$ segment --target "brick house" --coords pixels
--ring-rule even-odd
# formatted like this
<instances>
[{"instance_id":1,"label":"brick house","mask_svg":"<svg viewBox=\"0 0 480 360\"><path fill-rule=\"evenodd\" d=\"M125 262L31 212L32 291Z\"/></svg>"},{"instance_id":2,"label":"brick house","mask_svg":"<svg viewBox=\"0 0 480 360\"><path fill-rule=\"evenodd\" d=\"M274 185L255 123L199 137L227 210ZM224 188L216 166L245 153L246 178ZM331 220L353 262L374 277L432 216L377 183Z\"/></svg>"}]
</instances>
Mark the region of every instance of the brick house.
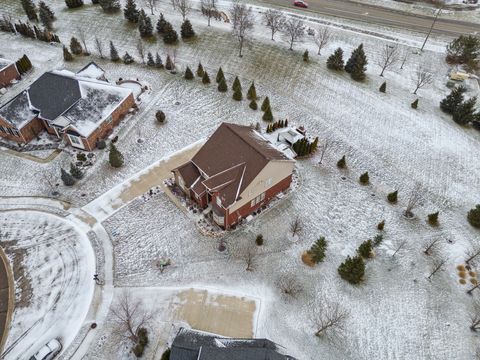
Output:
<instances>
[{"instance_id":1,"label":"brick house","mask_svg":"<svg viewBox=\"0 0 480 360\"><path fill-rule=\"evenodd\" d=\"M25 90L6 103L0 106L0 137L22 144L26 144L36 137L40 132L44 131L63 139L70 145L77 148L89 151L94 149L98 140L105 138L135 104L132 90L111 84L107 82L82 76L63 70L44 73Z\"/></svg>"},{"instance_id":2,"label":"brick house","mask_svg":"<svg viewBox=\"0 0 480 360\"><path fill-rule=\"evenodd\" d=\"M20 79L20 75L14 62L11 61L6 59L0 58L0 88L6 87L10 85L13 80L18 80Z\"/></svg>"},{"instance_id":3,"label":"brick house","mask_svg":"<svg viewBox=\"0 0 480 360\"><path fill-rule=\"evenodd\" d=\"M222 123L190 161L173 170L176 184L182 189L185 194L203 208L210 208L213 219L220 227L227 229L269 202L273 198L290 187L295 161L277 149L260 134L249 126L243 126L227 123Z\"/></svg>"}]
</instances>

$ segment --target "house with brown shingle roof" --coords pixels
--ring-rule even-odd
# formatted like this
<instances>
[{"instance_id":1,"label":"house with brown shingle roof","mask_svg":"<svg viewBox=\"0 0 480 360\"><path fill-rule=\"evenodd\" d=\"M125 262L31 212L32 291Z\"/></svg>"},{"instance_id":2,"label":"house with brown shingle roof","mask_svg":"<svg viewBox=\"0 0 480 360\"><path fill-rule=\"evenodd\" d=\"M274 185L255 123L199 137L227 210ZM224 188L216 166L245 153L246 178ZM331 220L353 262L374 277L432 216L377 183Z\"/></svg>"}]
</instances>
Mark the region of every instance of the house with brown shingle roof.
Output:
<instances>
[{"instance_id":1,"label":"house with brown shingle roof","mask_svg":"<svg viewBox=\"0 0 480 360\"><path fill-rule=\"evenodd\" d=\"M249 126L244 126L228 123L222 123L190 161L172 170L175 177L175 182L189 198L196 202L201 208L210 208L213 219L220 227L227 229L269 202L273 198L290 187L295 161L277 149L259 133Z\"/></svg>"}]
</instances>

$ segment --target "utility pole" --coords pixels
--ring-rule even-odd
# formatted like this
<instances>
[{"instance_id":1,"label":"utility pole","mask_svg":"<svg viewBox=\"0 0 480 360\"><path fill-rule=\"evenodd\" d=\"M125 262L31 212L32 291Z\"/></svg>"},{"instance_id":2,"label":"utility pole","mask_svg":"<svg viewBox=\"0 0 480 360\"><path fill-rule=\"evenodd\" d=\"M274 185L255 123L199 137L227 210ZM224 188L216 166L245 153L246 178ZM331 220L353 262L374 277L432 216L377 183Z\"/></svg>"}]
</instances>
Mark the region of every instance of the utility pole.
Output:
<instances>
[{"instance_id":1,"label":"utility pole","mask_svg":"<svg viewBox=\"0 0 480 360\"><path fill-rule=\"evenodd\" d=\"M438 18L440 14L443 9L443 5L442 5L436 14L434 18L433 22L427 35L420 50L423 51L423 50L430 35Z\"/></svg>"}]
</instances>

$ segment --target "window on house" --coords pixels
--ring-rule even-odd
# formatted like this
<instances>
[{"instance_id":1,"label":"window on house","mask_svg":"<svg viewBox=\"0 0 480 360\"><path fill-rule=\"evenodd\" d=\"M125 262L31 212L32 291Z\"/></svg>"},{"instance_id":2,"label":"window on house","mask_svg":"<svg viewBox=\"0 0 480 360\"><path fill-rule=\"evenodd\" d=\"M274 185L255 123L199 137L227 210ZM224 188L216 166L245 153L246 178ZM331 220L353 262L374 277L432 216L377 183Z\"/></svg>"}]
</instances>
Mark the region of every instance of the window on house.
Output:
<instances>
[{"instance_id":1,"label":"window on house","mask_svg":"<svg viewBox=\"0 0 480 360\"><path fill-rule=\"evenodd\" d=\"M261 202L265 199L265 192L261 194L254 198L251 202L251 207L253 207L260 203Z\"/></svg>"},{"instance_id":2,"label":"window on house","mask_svg":"<svg viewBox=\"0 0 480 360\"><path fill-rule=\"evenodd\" d=\"M4 127L2 126L0 126L0 132L6 133L6 131Z\"/></svg>"},{"instance_id":3,"label":"window on house","mask_svg":"<svg viewBox=\"0 0 480 360\"><path fill-rule=\"evenodd\" d=\"M217 196L216 199L216 203L218 206L222 206L222 204L221 200L219 196Z\"/></svg>"},{"instance_id":4,"label":"window on house","mask_svg":"<svg viewBox=\"0 0 480 360\"><path fill-rule=\"evenodd\" d=\"M69 136L69 137L72 142L73 143L79 145L77 144L81 144L81 141L79 140L80 139L74 136Z\"/></svg>"},{"instance_id":5,"label":"window on house","mask_svg":"<svg viewBox=\"0 0 480 360\"><path fill-rule=\"evenodd\" d=\"M268 178L265 182L265 185L266 187L271 186L272 182L272 178Z\"/></svg>"}]
</instances>

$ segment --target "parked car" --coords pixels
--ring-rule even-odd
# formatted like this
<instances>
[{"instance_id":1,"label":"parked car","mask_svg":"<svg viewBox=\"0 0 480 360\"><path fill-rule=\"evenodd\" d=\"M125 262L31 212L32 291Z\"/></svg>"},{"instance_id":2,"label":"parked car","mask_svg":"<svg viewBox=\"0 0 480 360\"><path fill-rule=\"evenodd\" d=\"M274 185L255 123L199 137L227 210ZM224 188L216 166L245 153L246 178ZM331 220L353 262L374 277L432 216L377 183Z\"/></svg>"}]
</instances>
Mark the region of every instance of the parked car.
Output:
<instances>
[{"instance_id":1,"label":"parked car","mask_svg":"<svg viewBox=\"0 0 480 360\"><path fill-rule=\"evenodd\" d=\"M62 346L60 342L56 339L53 339L50 341L39 350L35 355L30 358L30 360L51 360L55 358L61 351L62 350Z\"/></svg>"},{"instance_id":2,"label":"parked car","mask_svg":"<svg viewBox=\"0 0 480 360\"><path fill-rule=\"evenodd\" d=\"M305 8L308 8L308 3L304 1L300 0L295 0L293 3L294 6Z\"/></svg>"}]
</instances>

